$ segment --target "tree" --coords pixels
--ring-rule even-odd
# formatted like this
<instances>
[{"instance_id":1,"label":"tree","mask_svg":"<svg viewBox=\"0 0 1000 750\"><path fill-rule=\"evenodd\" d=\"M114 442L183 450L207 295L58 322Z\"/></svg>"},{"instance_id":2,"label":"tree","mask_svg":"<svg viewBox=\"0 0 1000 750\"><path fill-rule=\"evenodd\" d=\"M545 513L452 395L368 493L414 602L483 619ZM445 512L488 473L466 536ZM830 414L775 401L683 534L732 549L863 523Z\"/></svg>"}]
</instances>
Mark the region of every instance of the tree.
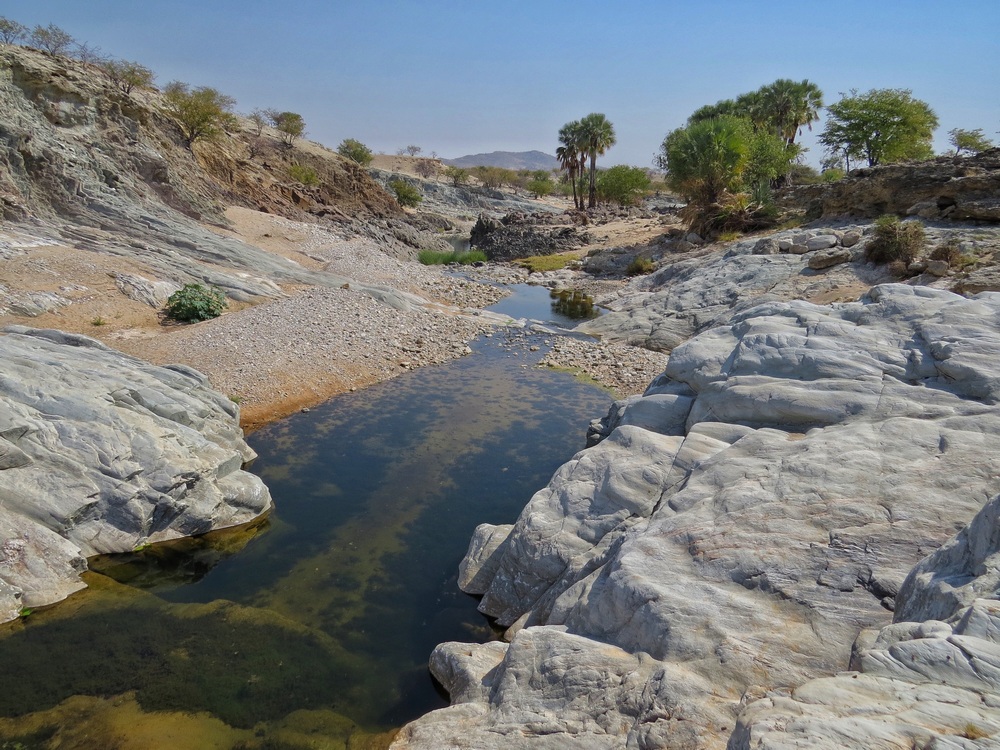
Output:
<instances>
[{"instance_id":1,"label":"tree","mask_svg":"<svg viewBox=\"0 0 1000 750\"><path fill-rule=\"evenodd\" d=\"M418 175L426 179L436 176L438 168L438 164L435 159L427 158L421 158L416 163L414 168Z\"/></svg>"},{"instance_id":2,"label":"tree","mask_svg":"<svg viewBox=\"0 0 1000 750\"><path fill-rule=\"evenodd\" d=\"M365 144L355 139L344 139L338 146L337 151L340 155L353 161L363 166L367 166L373 161L373 153Z\"/></svg>"},{"instance_id":3,"label":"tree","mask_svg":"<svg viewBox=\"0 0 1000 750\"><path fill-rule=\"evenodd\" d=\"M956 149L955 154L957 157L963 150L973 154L977 154L983 151L993 148L993 143L985 137L982 129L968 130L960 129L956 128L949 131L949 143Z\"/></svg>"},{"instance_id":4,"label":"tree","mask_svg":"<svg viewBox=\"0 0 1000 750\"><path fill-rule=\"evenodd\" d=\"M422 152L422 148L419 146L410 144L399 151L400 155L405 154L411 156L416 156Z\"/></svg>"},{"instance_id":5,"label":"tree","mask_svg":"<svg viewBox=\"0 0 1000 750\"><path fill-rule=\"evenodd\" d=\"M35 26L30 33L30 40L32 45L53 55L65 55L75 41L71 35L53 24L49 24L47 27Z\"/></svg>"},{"instance_id":6,"label":"tree","mask_svg":"<svg viewBox=\"0 0 1000 750\"><path fill-rule=\"evenodd\" d=\"M258 108L251 111L247 118L251 124L253 136L258 138L262 136L264 127L267 125L271 118L269 110L262 110Z\"/></svg>"},{"instance_id":7,"label":"tree","mask_svg":"<svg viewBox=\"0 0 1000 750\"><path fill-rule=\"evenodd\" d=\"M538 198L551 194L554 188L554 184L547 173L541 176L535 175L526 183L526 189Z\"/></svg>"},{"instance_id":8,"label":"tree","mask_svg":"<svg viewBox=\"0 0 1000 750\"><path fill-rule=\"evenodd\" d=\"M925 102L913 98L910 89L873 89L863 95L852 89L849 95L843 95L840 101L827 107L828 119L820 140L830 154L842 156L849 167L850 160L864 158L870 167L903 160L928 158L932 155L931 138L939 122L932 109Z\"/></svg>"},{"instance_id":9,"label":"tree","mask_svg":"<svg viewBox=\"0 0 1000 750\"><path fill-rule=\"evenodd\" d=\"M100 47L91 45L85 42L81 43L77 42L69 55L85 64L102 66L110 59L105 55Z\"/></svg>"},{"instance_id":10,"label":"tree","mask_svg":"<svg viewBox=\"0 0 1000 750\"><path fill-rule=\"evenodd\" d=\"M15 44L27 38L28 34L28 28L17 22L0 16L0 42L8 44Z\"/></svg>"},{"instance_id":11,"label":"tree","mask_svg":"<svg viewBox=\"0 0 1000 750\"><path fill-rule=\"evenodd\" d=\"M580 120L580 141L584 152L588 155L590 162L588 208L594 208L596 204L596 162L597 156L602 155L617 142L612 123L601 113L591 113Z\"/></svg>"},{"instance_id":12,"label":"tree","mask_svg":"<svg viewBox=\"0 0 1000 750\"><path fill-rule=\"evenodd\" d=\"M190 148L196 140L213 138L226 127L235 124L235 117L232 112L236 102L233 98L222 94L214 88L202 87L191 89L187 84L174 80L163 89L168 111L177 121L180 126L186 147Z\"/></svg>"},{"instance_id":13,"label":"tree","mask_svg":"<svg viewBox=\"0 0 1000 750\"><path fill-rule=\"evenodd\" d=\"M624 165L617 165L601 172L598 177L597 184L598 194L602 200L616 203L624 206L638 204L650 186L650 181L647 171L641 168Z\"/></svg>"},{"instance_id":14,"label":"tree","mask_svg":"<svg viewBox=\"0 0 1000 750\"><path fill-rule=\"evenodd\" d=\"M807 126L811 129L811 123L817 120L822 106L822 91L813 83L806 79L799 82L788 79L780 79L759 89L760 115L777 135L785 139L788 144L793 144L802 127Z\"/></svg>"},{"instance_id":15,"label":"tree","mask_svg":"<svg viewBox=\"0 0 1000 750\"><path fill-rule=\"evenodd\" d=\"M444 173L445 177L451 181L453 186L457 188L465 185L468 183L470 176L469 170L455 166L449 166L445 168Z\"/></svg>"},{"instance_id":16,"label":"tree","mask_svg":"<svg viewBox=\"0 0 1000 750\"><path fill-rule=\"evenodd\" d=\"M574 208L582 209L582 197L578 198L577 189L577 179L581 158L579 136L579 121L574 121L565 125L560 129L558 137L561 144L556 150L556 157L560 164L560 168L566 171L572 188Z\"/></svg>"},{"instance_id":17,"label":"tree","mask_svg":"<svg viewBox=\"0 0 1000 750\"><path fill-rule=\"evenodd\" d=\"M682 195L690 202L703 207L718 203L723 193L738 191L742 186L742 176L750 154L749 122L741 118L728 115L700 121L687 127L674 130L664 138L657 161L659 166L665 169L668 186Z\"/></svg>"},{"instance_id":18,"label":"tree","mask_svg":"<svg viewBox=\"0 0 1000 750\"><path fill-rule=\"evenodd\" d=\"M273 110L267 110L268 114L275 129L279 131L280 136L287 147L291 147L295 139L305 134L305 125L302 116L297 113L291 112L277 112Z\"/></svg>"},{"instance_id":19,"label":"tree","mask_svg":"<svg viewBox=\"0 0 1000 750\"><path fill-rule=\"evenodd\" d=\"M155 76L152 70L136 62L110 59L104 62L102 68L114 85L127 95L131 93L134 88L152 88Z\"/></svg>"}]
</instances>

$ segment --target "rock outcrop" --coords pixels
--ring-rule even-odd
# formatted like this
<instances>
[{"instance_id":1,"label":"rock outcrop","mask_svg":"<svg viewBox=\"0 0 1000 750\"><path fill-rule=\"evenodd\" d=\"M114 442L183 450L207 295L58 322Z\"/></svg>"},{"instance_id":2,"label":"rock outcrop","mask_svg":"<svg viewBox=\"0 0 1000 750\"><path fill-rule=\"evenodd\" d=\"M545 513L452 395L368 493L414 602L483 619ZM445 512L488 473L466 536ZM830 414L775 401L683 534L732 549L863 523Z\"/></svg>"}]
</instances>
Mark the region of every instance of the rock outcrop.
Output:
<instances>
[{"instance_id":1,"label":"rock outcrop","mask_svg":"<svg viewBox=\"0 0 1000 750\"><path fill-rule=\"evenodd\" d=\"M665 371L642 396L616 405L605 421L602 440L559 469L548 487L535 494L511 530L481 525L463 567L463 579L484 592L480 609L508 628L509 644L442 644L431 659L432 667L456 703L408 725L396 740L395 748L520 747L721 748L760 735L761 727L792 726L791 711L808 712L813 708L780 704L783 718L768 719L776 695L847 668L857 633L888 625L893 609L947 618L955 605L974 606L986 584L957 596L952 590L996 561L979 541L949 553L947 546L908 577L910 569L981 512L985 500L1000 493L1000 358L1000 295L985 293L971 300L941 290L885 284L859 302L823 307L803 302L773 302L757 306L673 349ZM920 633L909 625L867 648L869 662ZM950 607L915 606L920 589L934 588ZM949 631L927 627L943 643L969 634L950 624ZM760 720L738 719L745 706L766 696L772 703L752 708ZM975 653L979 671L993 668L988 644ZM992 705L985 697L968 715L975 724ZM849 727L839 746L853 746Z\"/></svg>"},{"instance_id":2,"label":"rock outcrop","mask_svg":"<svg viewBox=\"0 0 1000 750\"><path fill-rule=\"evenodd\" d=\"M587 234L572 226L545 230L540 228L535 218L519 213L511 213L498 220L494 219L484 214L480 216L471 232L471 246L484 252L490 261L505 261L538 255L546 255L576 249L585 245L590 241Z\"/></svg>"},{"instance_id":3,"label":"rock outcrop","mask_svg":"<svg viewBox=\"0 0 1000 750\"><path fill-rule=\"evenodd\" d=\"M794 748L893 747L974 748L996 747L1000 726L1000 496L996 497L954 538L914 568L899 591L895 623L878 631L864 631L855 645L850 672L808 682L787 694L770 696L750 705L743 713L729 748L734 750Z\"/></svg>"},{"instance_id":4,"label":"rock outcrop","mask_svg":"<svg viewBox=\"0 0 1000 750\"><path fill-rule=\"evenodd\" d=\"M238 426L238 406L210 388L205 377L187 367L156 367L115 351L90 338L48 330L9 327L0 338L0 621L12 619L23 609L56 602L84 585L79 578L89 555L130 551L138 546L250 522L271 508L270 494L261 481L240 468L254 457Z\"/></svg>"},{"instance_id":5,"label":"rock outcrop","mask_svg":"<svg viewBox=\"0 0 1000 750\"><path fill-rule=\"evenodd\" d=\"M803 210L810 218L853 217L876 217L883 214L912 215L927 219L947 219L962 221L1000 222L1000 149L994 149L969 157L944 156L925 162L894 164L855 170L843 179L833 183L800 186L783 191L776 199L782 206Z\"/></svg>"}]
</instances>

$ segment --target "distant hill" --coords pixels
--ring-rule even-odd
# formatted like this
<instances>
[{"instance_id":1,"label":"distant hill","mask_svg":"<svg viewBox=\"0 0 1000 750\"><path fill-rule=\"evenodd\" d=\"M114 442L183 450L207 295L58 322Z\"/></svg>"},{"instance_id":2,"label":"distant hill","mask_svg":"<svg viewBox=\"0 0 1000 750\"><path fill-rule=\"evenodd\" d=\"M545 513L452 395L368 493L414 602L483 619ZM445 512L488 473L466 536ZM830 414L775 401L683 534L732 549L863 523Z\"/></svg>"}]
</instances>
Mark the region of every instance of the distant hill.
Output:
<instances>
[{"instance_id":1,"label":"distant hill","mask_svg":"<svg viewBox=\"0 0 1000 750\"><path fill-rule=\"evenodd\" d=\"M558 162L554 156L538 151L516 152L494 151L496 152L464 156L454 159L443 159L444 164L467 168L478 166L493 166L516 170L524 169L533 170L550 170L558 168Z\"/></svg>"}]
</instances>

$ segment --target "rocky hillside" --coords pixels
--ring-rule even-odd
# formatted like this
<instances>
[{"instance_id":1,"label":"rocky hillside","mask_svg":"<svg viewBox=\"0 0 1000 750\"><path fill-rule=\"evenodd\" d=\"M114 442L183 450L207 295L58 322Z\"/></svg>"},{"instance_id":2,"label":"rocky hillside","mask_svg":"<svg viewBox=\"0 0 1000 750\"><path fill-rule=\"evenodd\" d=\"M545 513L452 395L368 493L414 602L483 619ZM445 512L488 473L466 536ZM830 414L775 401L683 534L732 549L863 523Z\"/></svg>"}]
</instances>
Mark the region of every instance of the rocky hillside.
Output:
<instances>
[{"instance_id":1,"label":"rocky hillside","mask_svg":"<svg viewBox=\"0 0 1000 750\"><path fill-rule=\"evenodd\" d=\"M141 89L122 94L98 68L29 49L5 45L0 51L0 208L6 221L19 223L29 238L116 257L118 270L175 286L194 281L215 284L233 299L249 301L281 295L280 285L307 283L335 286L346 282L343 278L329 278L216 231L227 226L225 207L235 204L295 219L330 222L346 235L371 237L381 242L387 252L412 253L416 247L433 246L441 240L410 225L396 202L359 166L322 147L305 141L284 148L272 132L257 140L249 130L236 130L186 149L178 127L166 112L160 93ZM314 172L319 184L309 188L293 180L288 169L294 164Z\"/></svg>"}]
</instances>

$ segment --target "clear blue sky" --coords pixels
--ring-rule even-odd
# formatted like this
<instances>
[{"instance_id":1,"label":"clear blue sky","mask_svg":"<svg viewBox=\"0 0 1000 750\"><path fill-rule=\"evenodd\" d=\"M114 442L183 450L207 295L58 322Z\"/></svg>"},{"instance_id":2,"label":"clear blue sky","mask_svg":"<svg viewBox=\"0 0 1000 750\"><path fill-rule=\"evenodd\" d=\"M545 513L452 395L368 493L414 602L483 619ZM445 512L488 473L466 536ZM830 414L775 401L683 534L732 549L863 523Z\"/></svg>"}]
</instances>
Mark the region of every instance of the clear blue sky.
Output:
<instances>
[{"instance_id":1,"label":"clear blue sky","mask_svg":"<svg viewBox=\"0 0 1000 750\"><path fill-rule=\"evenodd\" d=\"M399 0L2 0L0 14L29 26L54 24L108 54L141 62L156 71L160 86L175 79L216 88L236 98L240 111L270 107L301 113L311 138L333 147L349 136L389 154L410 143L446 158L494 150L554 152L559 126L596 110L614 122L619 142L602 161L648 166L662 139L697 107L746 92L778 78L809 79L821 86L828 104L850 89L906 88L931 105L941 120L934 146L943 152L949 128L981 128L996 142L1000 128L1000 0L871 0L846 2L806 0L563 1ZM808 161L818 163L819 149L807 134Z\"/></svg>"}]
</instances>

